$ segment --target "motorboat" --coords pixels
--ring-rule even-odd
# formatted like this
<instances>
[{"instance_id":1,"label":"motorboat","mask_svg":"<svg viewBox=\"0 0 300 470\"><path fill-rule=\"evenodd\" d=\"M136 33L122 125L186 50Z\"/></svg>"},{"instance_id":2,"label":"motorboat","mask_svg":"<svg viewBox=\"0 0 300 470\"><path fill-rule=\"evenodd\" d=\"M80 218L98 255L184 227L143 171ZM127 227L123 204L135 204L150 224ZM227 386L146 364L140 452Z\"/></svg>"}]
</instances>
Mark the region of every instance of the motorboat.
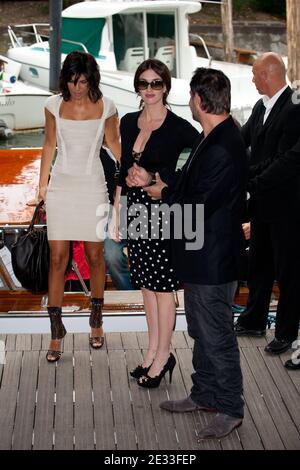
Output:
<instances>
[{"instance_id":1,"label":"motorboat","mask_svg":"<svg viewBox=\"0 0 300 470\"><path fill-rule=\"evenodd\" d=\"M246 121L258 96L252 81L252 71L249 65L213 60L203 39L204 48L207 53L207 57L198 57L194 46L190 45L189 26L189 16L201 10L201 2L195 0L111 1L96 0L79 2L62 11L62 61L71 50L82 50L92 53L100 66L101 76L101 88L104 94L114 100L121 116L128 112L138 110L139 102L133 88L133 76L136 69L143 60L154 57L166 63L172 73L172 89L168 99L171 109L179 115L193 122L189 107L189 81L196 67L211 67L223 70L231 80L232 88L232 114L242 123ZM8 51L8 57L21 64L20 77L24 81L49 90L49 43L45 34L40 32L40 27L45 28L45 24L29 24L25 29L23 25L8 26L11 45ZM27 37L21 34L27 29Z\"/></svg>"},{"instance_id":2,"label":"motorboat","mask_svg":"<svg viewBox=\"0 0 300 470\"><path fill-rule=\"evenodd\" d=\"M31 84L27 84L23 81L19 79L19 73L21 68L20 64L4 56L0 55L0 62L3 68L1 72L0 87L0 137L6 138L11 136L14 131L27 131L40 129L44 127L44 103L47 97L52 94L48 90L39 88Z\"/></svg>"}]
</instances>

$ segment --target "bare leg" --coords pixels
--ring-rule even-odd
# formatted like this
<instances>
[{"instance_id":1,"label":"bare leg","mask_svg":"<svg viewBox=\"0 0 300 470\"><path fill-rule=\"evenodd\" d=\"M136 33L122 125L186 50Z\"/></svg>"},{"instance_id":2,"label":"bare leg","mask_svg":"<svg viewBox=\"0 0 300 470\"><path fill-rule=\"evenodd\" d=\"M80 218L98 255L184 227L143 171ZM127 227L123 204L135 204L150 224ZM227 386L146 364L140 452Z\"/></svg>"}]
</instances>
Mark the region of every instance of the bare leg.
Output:
<instances>
[{"instance_id":1,"label":"bare leg","mask_svg":"<svg viewBox=\"0 0 300 470\"><path fill-rule=\"evenodd\" d=\"M104 295L105 275L105 265L103 251L103 242L84 242L85 252L86 258L89 266L90 274L91 297L94 298L102 299ZM99 328L91 328L91 337L101 337L104 335L102 326Z\"/></svg>"},{"instance_id":2,"label":"bare leg","mask_svg":"<svg viewBox=\"0 0 300 470\"><path fill-rule=\"evenodd\" d=\"M64 282L65 272L67 265L69 257L69 241L49 241L50 251L50 263L49 276L48 303L48 307L60 307L62 306L64 291ZM61 340L51 340L49 347L49 350L53 350L56 351L60 350ZM49 356L50 361L55 358L50 355Z\"/></svg>"},{"instance_id":3,"label":"bare leg","mask_svg":"<svg viewBox=\"0 0 300 470\"><path fill-rule=\"evenodd\" d=\"M159 329L158 320L158 308L156 294L153 292L145 288L140 289L142 292L148 328L148 333L149 341L148 350L142 364L143 368L149 367L152 363L154 359L158 345L158 327Z\"/></svg>"},{"instance_id":4,"label":"bare leg","mask_svg":"<svg viewBox=\"0 0 300 470\"><path fill-rule=\"evenodd\" d=\"M172 292L168 293L155 293L156 297L158 306L158 345L156 354L155 359L148 373L149 377L154 377L158 375L161 371L166 363L169 357L170 353L170 346L171 340L175 319L175 301L174 296Z\"/></svg>"}]
</instances>

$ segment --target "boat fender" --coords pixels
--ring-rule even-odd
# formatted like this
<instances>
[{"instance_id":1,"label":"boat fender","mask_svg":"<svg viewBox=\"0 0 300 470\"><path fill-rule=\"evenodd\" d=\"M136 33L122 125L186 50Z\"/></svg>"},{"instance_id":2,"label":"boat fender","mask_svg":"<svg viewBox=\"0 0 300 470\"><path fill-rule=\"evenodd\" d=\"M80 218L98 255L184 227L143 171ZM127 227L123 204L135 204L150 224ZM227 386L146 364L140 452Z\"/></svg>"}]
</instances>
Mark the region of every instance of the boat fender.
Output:
<instances>
[{"instance_id":1,"label":"boat fender","mask_svg":"<svg viewBox=\"0 0 300 470\"><path fill-rule=\"evenodd\" d=\"M8 127L5 122L1 119L0 120L0 136L3 137L9 138L9 137L13 136L13 131L9 128Z\"/></svg>"},{"instance_id":2,"label":"boat fender","mask_svg":"<svg viewBox=\"0 0 300 470\"><path fill-rule=\"evenodd\" d=\"M5 72L3 72L3 78L2 78L4 82L11 83L11 84L15 83L17 79L15 75Z\"/></svg>"}]
</instances>

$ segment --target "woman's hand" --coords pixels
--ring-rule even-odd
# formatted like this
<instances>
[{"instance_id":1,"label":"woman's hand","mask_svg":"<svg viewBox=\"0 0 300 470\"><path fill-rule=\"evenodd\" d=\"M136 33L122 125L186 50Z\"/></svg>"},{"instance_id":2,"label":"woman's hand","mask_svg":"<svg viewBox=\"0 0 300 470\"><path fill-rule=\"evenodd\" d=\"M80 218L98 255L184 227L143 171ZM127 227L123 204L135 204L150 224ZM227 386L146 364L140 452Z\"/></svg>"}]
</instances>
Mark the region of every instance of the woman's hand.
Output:
<instances>
[{"instance_id":1,"label":"woman's hand","mask_svg":"<svg viewBox=\"0 0 300 470\"><path fill-rule=\"evenodd\" d=\"M43 200L46 204L46 202L47 186L43 187L40 187L34 198L26 203L27 206L35 206L39 204L39 202Z\"/></svg>"},{"instance_id":2,"label":"woman's hand","mask_svg":"<svg viewBox=\"0 0 300 470\"><path fill-rule=\"evenodd\" d=\"M163 188L167 186L167 184L162 181L159 174L160 173L156 173L155 176L156 183L150 186L146 186L143 188L149 196L153 199L161 199L161 193Z\"/></svg>"},{"instance_id":3,"label":"woman's hand","mask_svg":"<svg viewBox=\"0 0 300 470\"><path fill-rule=\"evenodd\" d=\"M38 199L38 203L43 200L45 202L46 202L47 186L43 186L39 187L39 190L37 198Z\"/></svg>"},{"instance_id":4,"label":"woman's hand","mask_svg":"<svg viewBox=\"0 0 300 470\"><path fill-rule=\"evenodd\" d=\"M128 175L126 178L126 182L127 186L131 187L138 186L136 187L141 187L146 186L150 184L152 180L152 175L149 173L142 167L134 163L132 167L128 170Z\"/></svg>"},{"instance_id":5,"label":"woman's hand","mask_svg":"<svg viewBox=\"0 0 300 470\"><path fill-rule=\"evenodd\" d=\"M119 231L120 227L120 222L119 218L120 218L119 210L119 206L114 205L112 210L112 214L111 218L109 222L108 231L109 237L116 242L120 242L120 235Z\"/></svg>"}]
</instances>

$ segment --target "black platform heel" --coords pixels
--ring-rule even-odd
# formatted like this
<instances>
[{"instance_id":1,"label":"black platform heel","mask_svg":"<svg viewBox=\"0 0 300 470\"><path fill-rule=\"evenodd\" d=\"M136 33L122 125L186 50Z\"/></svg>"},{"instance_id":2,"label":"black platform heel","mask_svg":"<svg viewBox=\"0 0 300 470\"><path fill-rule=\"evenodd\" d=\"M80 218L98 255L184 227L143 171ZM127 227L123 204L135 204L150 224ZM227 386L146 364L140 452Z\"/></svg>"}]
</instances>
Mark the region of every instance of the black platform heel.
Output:
<instances>
[{"instance_id":1,"label":"black platform heel","mask_svg":"<svg viewBox=\"0 0 300 470\"><path fill-rule=\"evenodd\" d=\"M148 367L143 367L140 365L139 364L136 368L131 371L130 370L130 374L133 378L138 379L143 376L145 376L148 372L151 366L151 365Z\"/></svg>"},{"instance_id":2,"label":"black platform heel","mask_svg":"<svg viewBox=\"0 0 300 470\"><path fill-rule=\"evenodd\" d=\"M162 370L158 376L152 377L148 376L147 374L141 377L140 378L137 382L139 386L146 388L156 388L159 386L162 379L169 370L169 378L170 384L172 381L172 376L173 370L176 364L176 360L173 354L171 352L167 362L164 366Z\"/></svg>"},{"instance_id":3,"label":"black platform heel","mask_svg":"<svg viewBox=\"0 0 300 470\"><path fill-rule=\"evenodd\" d=\"M48 313L50 318L51 328L51 340L62 340L67 332L62 322L62 311L61 307L48 307ZM62 354L62 350L48 350L46 354L46 358L48 362L55 362L59 360ZM52 356L52 358L49 357Z\"/></svg>"},{"instance_id":4,"label":"black platform heel","mask_svg":"<svg viewBox=\"0 0 300 470\"><path fill-rule=\"evenodd\" d=\"M102 326L103 322L102 310L103 306L103 298L92 298L91 303L91 312L89 320L89 324L91 328L99 328ZM95 349L100 349L104 344L104 336L90 336L89 341L91 347Z\"/></svg>"}]
</instances>

